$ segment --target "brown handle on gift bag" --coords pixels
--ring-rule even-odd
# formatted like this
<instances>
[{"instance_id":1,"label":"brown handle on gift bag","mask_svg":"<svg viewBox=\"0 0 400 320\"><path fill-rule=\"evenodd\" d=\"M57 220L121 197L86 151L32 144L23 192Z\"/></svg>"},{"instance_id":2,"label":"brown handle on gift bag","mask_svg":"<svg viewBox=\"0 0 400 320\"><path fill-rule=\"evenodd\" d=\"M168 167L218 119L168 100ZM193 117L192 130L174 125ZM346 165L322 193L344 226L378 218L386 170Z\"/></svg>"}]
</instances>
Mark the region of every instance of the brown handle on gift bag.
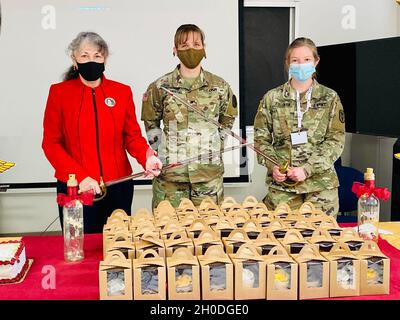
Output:
<instances>
[{"instance_id":1,"label":"brown handle on gift bag","mask_svg":"<svg viewBox=\"0 0 400 320\"><path fill-rule=\"evenodd\" d=\"M113 267L130 268L127 266L132 264L125 257L121 251L116 250L110 252L106 254L106 256L104 260L101 264L101 266L106 267Z\"/></svg>"},{"instance_id":2,"label":"brown handle on gift bag","mask_svg":"<svg viewBox=\"0 0 400 320\"><path fill-rule=\"evenodd\" d=\"M278 245L276 245L269 251L268 256L272 257L272 256L289 257L289 255L286 250L282 247Z\"/></svg>"},{"instance_id":3,"label":"brown handle on gift bag","mask_svg":"<svg viewBox=\"0 0 400 320\"><path fill-rule=\"evenodd\" d=\"M343 230L341 232L340 238L343 239L355 239L360 238L357 232L357 231L352 228L343 228Z\"/></svg>"},{"instance_id":4,"label":"brown handle on gift bag","mask_svg":"<svg viewBox=\"0 0 400 320\"><path fill-rule=\"evenodd\" d=\"M163 246L163 240L161 239L160 238L158 233L153 232L149 231L151 232L147 232L142 235L141 240L149 242L157 245L161 247Z\"/></svg>"},{"instance_id":5,"label":"brown handle on gift bag","mask_svg":"<svg viewBox=\"0 0 400 320\"><path fill-rule=\"evenodd\" d=\"M124 220L129 220L129 218L126 212L122 209L115 209L110 216L110 218L116 217L120 217Z\"/></svg>"},{"instance_id":6,"label":"brown handle on gift bag","mask_svg":"<svg viewBox=\"0 0 400 320\"><path fill-rule=\"evenodd\" d=\"M299 230L295 229L289 229L286 233L282 241L284 243L304 242L305 242L304 238L301 234Z\"/></svg>"},{"instance_id":7,"label":"brown handle on gift bag","mask_svg":"<svg viewBox=\"0 0 400 320\"><path fill-rule=\"evenodd\" d=\"M109 232L110 234L114 234L120 232L129 232L128 227L125 223L121 221L120 223L116 223L111 225L110 228Z\"/></svg>"},{"instance_id":8,"label":"brown handle on gift bag","mask_svg":"<svg viewBox=\"0 0 400 320\"><path fill-rule=\"evenodd\" d=\"M204 209L203 214L203 215L212 214L219 214L217 215L222 216L222 214L220 209L217 204L213 204Z\"/></svg>"},{"instance_id":9,"label":"brown handle on gift bag","mask_svg":"<svg viewBox=\"0 0 400 320\"><path fill-rule=\"evenodd\" d=\"M205 200L204 198L200 204L199 209L203 210L207 208L210 205L216 204L215 203L210 197L206 197Z\"/></svg>"},{"instance_id":10,"label":"brown handle on gift bag","mask_svg":"<svg viewBox=\"0 0 400 320\"><path fill-rule=\"evenodd\" d=\"M257 237L256 241L261 240L270 240L272 242L276 242L277 240L272 231L265 229L263 229L263 230Z\"/></svg>"},{"instance_id":11,"label":"brown handle on gift bag","mask_svg":"<svg viewBox=\"0 0 400 320\"><path fill-rule=\"evenodd\" d=\"M259 203L257 199L253 196L247 196L244 200L242 204L244 206L250 206L255 205Z\"/></svg>"},{"instance_id":12,"label":"brown handle on gift bag","mask_svg":"<svg viewBox=\"0 0 400 320\"><path fill-rule=\"evenodd\" d=\"M147 216L151 217L153 216L151 212L146 208L141 208L137 210L133 216L134 219L137 216Z\"/></svg>"},{"instance_id":13,"label":"brown handle on gift bag","mask_svg":"<svg viewBox=\"0 0 400 320\"><path fill-rule=\"evenodd\" d=\"M328 231L328 230L322 228L318 228L314 230L312 235L310 239L311 242L315 241L319 241L322 239L332 241L334 241L333 237L332 237Z\"/></svg>"},{"instance_id":14,"label":"brown handle on gift bag","mask_svg":"<svg viewBox=\"0 0 400 320\"><path fill-rule=\"evenodd\" d=\"M307 244L301 249L298 255L298 259L305 261L310 260L317 258L321 258L321 255L317 246L313 244Z\"/></svg>"},{"instance_id":15,"label":"brown handle on gift bag","mask_svg":"<svg viewBox=\"0 0 400 320\"><path fill-rule=\"evenodd\" d=\"M224 251L222 247L218 245L213 245L209 247L208 247L203 257L202 262L204 265L208 265L214 263L218 263L218 262L222 263L226 263L230 264L232 262L231 261L228 256Z\"/></svg>"},{"instance_id":16,"label":"brown handle on gift bag","mask_svg":"<svg viewBox=\"0 0 400 320\"><path fill-rule=\"evenodd\" d=\"M178 207L178 209L192 208L196 208L195 207L193 203L190 199L186 198L182 198Z\"/></svg>"},{"instance_id":17,"label":"brown handle on gift bag","mask_svg":"<svg viewBox=\"0 0 400 320\"><path fill-rule=\"evenodd\" d=\"M167 258L169 262L168 265L172 267L175 266L185 264L192 265L196 265L198 264L197 259L191 252L188 248L177 248L173 253L171 257Z\"/></svg>"},{"instance_id":18,"label":"brown handle on gift bag","mask_svg":"<svg viewBox=\"0 0 400 320\"><path fill-rule=\"evenodd\" d=\"M113 236L111 240L113 243L116 242L125 241L126 243L129 239L129 237L126 233L120 232L117 233ZM122 238L122 240L117 240L121 238Z\"/></svg>"},{"instance_id":19,"label":"brown handle on gift bag","mask_svg":"<svg viewBox=\"0 0 400 320\"><path fill-rule=\"evenodd\" d=\"M153 258L159 258L159 256L158 252L153 249L148 249L144 250L141 254L138 259L141 260L148 259L150 255L152 259Z\"/></svg>"},{"instance_id":20,"label":"brown handle on gift bag","mask_svg":"<svg viewBox=\"0 0 400 320\"><path fill-rule=\"evenodd\" d=\"M382 253L377 243L372 240L365 240L360 249L358 252L359 255L371 255L378 254L382 255Z\"/></svg>"},{"instance_id":21,"label":"brown handle on gift bag","mask_svg":"<svg viewBox=\"0 0 400 320\"><path fill-rule=\"evenodd\" d=\"M354 255L351 251L347 243L343 242L338 242L334 244L329 253L330 256L340 256L344 255L345 256L349 256L347 255L354 257Z\"/></svg>"},{"instance_id":22,"label":"brown handle on gift bag","mask_svg":"<svg viewBox=\"0 0 400 320\"><path fill-rule=\"evenodd\" d=\"M300 207L298 211L301 215L308 213L312 213L311 214L315 211L315 207L313 203L306 201Z\"/></svg>"},{"instance_id":23,"label":"brown handle on gift bag","mask_svg":"<svg viewBox=\"0 0 400 320\"><path fill-rule=\"evenodd\" d=\"M185 230L180 231L174 232L170 235L169 241L181 240L184 241L190 240L189 239Z\"/></svg>"},{"instance_id":24,"label":"brown handle on gift bag","mask_svg":"<svg viewBox=\"0 0 400 320\"><path fill-rule=\"evenodd\" d=\"M238 250L236 254L234 256L235 259L248 260L252 260L263 261L262 257L261 257L256 248L254 245L248 243L244 243L246 244L241 245Z\"/></svg>"},{"instance_id":25,"label":"brown handle on gift bag","mask_svg":"<svg viewBox=\"0 0 400 320\"><path fill-rule=\"evenodd\" d=\"M232 197L225 197L223 202L221 203L221 207L227 208L225 207L235 204L237 204L236 200Z\"/></svg>"},{"instance_id":26,"label":"brown handle on gift bag","mask_svg":"<svg viewBox=\"0 0 400 320\"><path fill-rule=\"evenodd\" d=\"M197 239L195 239L193 240L197 243L209 242L216 241L220 241L220 239L214 231L210 230L203 230L199 235Z\"/></svg>"},{"instance_id":27,"label":"brown handle on gift bag","mask_svg":"<svg viewBox=\"0 0 400 320\"><path fill-rule=\"evenodd\" d=\"M236 203L229 207L228 212L227 210L227 214L237 214L243 212L243 208L241 204Z\"/></svg>"},{"instance_id":28,"label":"brown handle on gift bag","mask_svg":"<svg viewBox=\"0 0 400 320\"><path fill-rule=\"evenodd\" d=\"M236 241L241 240L246 241L250 241L250 240L246 232L241 228L237 229L236 229L231 232L227 239L229 241Z\"/></svg>"},{"instance_id":29,"label":"brown handle on gift bag","mask_svg":"<svg viewBox=\"0 0 400 320\"><path fill-rule=\"evenodd\" d=\"M188 229L188 231L204 230L208 229L208 226L203 219L196 219Z\"/></svg>"},{"instance_id":30,"label":"brown handle on gift bag","mask_svg":"<svg viewBox=\"0 0 400 320\"><path fill-rule=\"evenodd\" d=\"M262 228L258 221L255 219L251 219L244 223L244 224L242 228L246 231L261 230Z\"/></svg>"},{"instance_id":31,"label":"brown handle on gift bag","mask_svg":"<svg viewBox=\"0 0 400 320\"><path fill-rule=\"evenodd\" d=\"M291 208L290 207L287 203L282 203L284 202L280 203L279 203L277 207L275 208L274 212L275 216L277 214L286 213L288 214L292 212Z\"/></svg>"}]
</instances>

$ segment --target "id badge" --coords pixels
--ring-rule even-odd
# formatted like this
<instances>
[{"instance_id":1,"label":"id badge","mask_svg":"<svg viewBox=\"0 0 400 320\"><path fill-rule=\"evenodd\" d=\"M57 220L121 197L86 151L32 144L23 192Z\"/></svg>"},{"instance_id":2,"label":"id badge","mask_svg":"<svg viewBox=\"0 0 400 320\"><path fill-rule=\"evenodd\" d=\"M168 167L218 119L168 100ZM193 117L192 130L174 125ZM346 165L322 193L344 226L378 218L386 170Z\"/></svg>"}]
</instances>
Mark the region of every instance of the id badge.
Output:
<instances>
[{"instance_id":1,"label":"id badge","mask_svg":"<svg viewBox=\"0 0 400 320\"><path fill-rule=\"evenodd\" d=\"M307 131L299 131L301 132L297 132L291 133L291 139L292 145L295 145L304 144L308 142Z\"/></svg>"}]
</instances>

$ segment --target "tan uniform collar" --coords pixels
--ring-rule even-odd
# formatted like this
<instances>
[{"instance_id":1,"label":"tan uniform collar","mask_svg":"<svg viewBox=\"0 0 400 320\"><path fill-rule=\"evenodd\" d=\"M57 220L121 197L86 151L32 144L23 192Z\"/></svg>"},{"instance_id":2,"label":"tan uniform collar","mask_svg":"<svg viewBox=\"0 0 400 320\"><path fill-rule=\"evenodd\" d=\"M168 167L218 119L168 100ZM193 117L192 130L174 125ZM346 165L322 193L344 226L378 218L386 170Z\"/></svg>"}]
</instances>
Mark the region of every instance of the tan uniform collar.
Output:
<instances>
[{"instance_id":1,"label":"tan uniform collar","mask_svg":"<svg viewBox=\"0 0 400 320\"><path fill-rule=\"evenodd\" d=\"M296 100L296 91L290 84L288 80L283 86L283 94L285 98L293 100ZM321 95L320 85L316 79L314 79L313 82L313 88L312 92L311 99L318 99L322 96Z\"/></svg>"},{"instance_id":2,"label":"tan uniform collar","mask_svg":"<svg viewBox=\"0 0 400 320\"><path fill-rule=\"evenodd\" d=\"M200 75L193 84L191 90L195 90L204 86L208 86L210 82L209 76L201 67ZM178 88L185 88L184 81L180 73L179 66L180 68L179 64L174 70L172 76L172 83L173 87Z\"/></svg>"}]
</instances>

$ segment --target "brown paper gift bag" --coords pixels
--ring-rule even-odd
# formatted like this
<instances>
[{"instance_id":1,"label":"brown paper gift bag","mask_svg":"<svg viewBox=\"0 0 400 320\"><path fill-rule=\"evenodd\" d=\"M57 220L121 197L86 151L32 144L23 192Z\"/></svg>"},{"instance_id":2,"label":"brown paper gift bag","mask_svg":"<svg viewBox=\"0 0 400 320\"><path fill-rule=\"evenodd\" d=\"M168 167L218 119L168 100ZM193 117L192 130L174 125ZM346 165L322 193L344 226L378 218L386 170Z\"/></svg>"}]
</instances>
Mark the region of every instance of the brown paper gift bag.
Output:
<instances>
[{"instance_id":1,"label":"brown paper gift bag","mask_svg":"<svg viewBox=\"0 0 400 320\"><path fill-rule=\"evenodd\" d=\"M257 220L258 219L249 219L243 226L242 228L247 234L250 240L253 240L257 238L259 234L263 231L263 229Z\"/></svg>"},{"instance_id":2,"label":"brown paper gift bag","mask_svg":"<svg viewBox=\"0 0 400 320\"><path fill-rule=\"evenodd\" d=\"M164 241L166 254L166 257L171 257L176 250L180 248L188 248L191 253L194 254L194 247L192 239L188 237L187 232L185 231L179 231L181 232L176 232L171 235L170 238Z\"/></svg>"},{"instance_id":3,"label":"brown paper gift bag","mask_svg":"<svg viewBox=\"0 0 400 320\"><path fill-rule=\"evenodd\" d=\"M272 248L276 247L277 246L281 247L284 249L282 245L275 237L272 232L267 230L263 230L253 242L253 244L256 248L259 254L263 256L268 254Z\"/></svg>"},{"instance_id":4,"label":"brown paper gift bag","mask_svg":"<svg viewBox=\"0 0 400 320\"><path fill-rule=\"evenodd\" d=\"M249 216L253 218L259 218L264 216L272 218L273 217L273 213L269 211L265 204L261 202L261 203L256 204L250 211L248 211Z\"/></svg>"},{"instance_id":5,"label":"brown paper gift bag","mask_svg":"<svg viewBox=\"0 0 400 320\"><path fill-rule=\"evenodd\" d=\"M314 224L316 227L327 230L330 234L332 236L335 238L340 236L343 229L340 227L338 225L334 217L325 216L319 225Z\"/></svg>"},{"instance_id":6,"label":"brown paper gift bag","mask_svg":"<svg viewBox=\"0 0 400 320\"><path fill-rule=\"evenodd\" d=\"M357 231L352 228L343 228L342 232L341 232L340 236L336 237L337 242L342 242L346 243L351 251L359 251L362 246L364 242L364 238L363 240L358 234Z\"/></svg>"},{"instance_id":7,"label":"brown paper gift bag","mask_svg":"<svg viewBox=\"0 0 400 320\"><path fill-rule=\"evenodd\" d=\"M110 244L116 241L127 241L131 243L133 243L133 241L131 233L124 228L122 229L119 228L123 226L114 225L110 231L104 238L104 234L103 236L103 257L105 257Z\"/></svg>"},{"instance_id":8,"label":"brown paper gift bag","mask_svg":"<svg viewBox=\"0 0 400 320\"><path fill-rule=\"evenodd\" d=\"M318 252L318 247L312 244L308 244L301 250L299 254L291 254L292 258L298 263L299 269L298 268L299 276L298 281L299 295L299 299L312 299L329 297L330 285L330 265L328 260Z\"/></svg>"},{"instance_id":9,"label":"brown paper gift bag","mask_svg":"<svg viewBox=\"0 0 400 320\"><path fill-rule=\"evenodd\" d=\"M192 253L188 248L180 248L175 251L171 257L167 257L168 287L168 296L169 300L200 300L200 276L198 259Z\"/></svg>"},{"instance_id":10,"label":"brown paper gift bag","mask_svg":"<svg viewBox=\"0 0 400 320\"><path fill-rule=\"evenodd\" d=\"M278 245L271 249L267 255L263 256L263 258L266 263L267 280L266 281L266 300L297 300L298 284L298 265L282 246Z\"/></svg>"},{"instance_id":11,"label":"brown paper gift bag","mask_svg":"<svg viewBox=\"0 0 400 320\"><path fill-rule=\"evenodd\" d=\"M130 220L132 229L133 228L136 228L137 226L149 221L154 222L154 218L153 214L147 209L145 208L141 208L137 210L133 216L131 216L131 220Z\"/></svg>"},{"instance_id":12,"label":"brown paper gift bag","mask_svg":"<svg viewBox=\"0 0 400 320\"><path fill-rule=\"evenodd\" d=\"M247 196L242 203L242 206L245 211L245 213L246 211L249 215L251 211L260 203L255 197L250 195L251 196Z\"/></svg>"},{"instance_id":13,"label":"brown paper gift bag","mask_svg":"<svg viewBox=\"0 0 400 320\"><path fill-rule=\"evenodd\" d=\"M141 253L138 259L132 260L134 283L135 283L134 290L134 300L166 300L166 269L164 257L160 257L156 251L152 249L147 249Z\"/></svg>"},{"instance_id":14,"label":"brown paper gift bag","mask_svg":"<svg viewBox=\"0 0 400 320\"><path fill-rule=\"evenodd\" d=\"M200 218L195 220L190 227L186 228L187 233L190 238L193 239L197 238L203 230L211 230L211 228L206 224L205 220Z\"/></svg>"},{"instance_id":15,"label":"brown paper gift bag","mask_svg":"<svg viewBox=\"0 0 400 320\"><path fill-rule=\"evenodd\" d=\"M105 253L104 257L115 251L118 251L122 253L126 259L134 259L135 257L135 247L133 242L132 239L129 234L123 233L118 233L114 235L114 236L107 244Z\"/></svg>"},{"instance_id":16,"label":"brown paper gift bag","mask_svg":"<svg viewBox=\"0 0 400 320\"><path fill-rule=\"evenodd\" d=\"M232 197L225 197L223 201L220 206L221 210L225 215L233 205L237 204L236 200Z\"/></svg>"},{"instance_id":17,"label":"brown paper gift bag","mask_svg":"<svg viewBox=\"0 0 400 320\"><path fill-rule=\"evenodd\" d=\"M360 261L356 255L351 251L346 243L336 243L328 253L322 253L323 256L327 258L330 263L330 297L360 296Z\"/></svg>"},{"instance_id":18,"label":"brown paper gift bag","mask_svg":"<svg viewBox=\"0 0 400 320\"><path fill-rule=\"evenodd\" d=\"M132 269L131 260L126 259L122 253L118 251L115 251L106 256L105 260L100 262L99 273L99 278L100 300L132 300L133 298L132 290L133 286L132 277Z\"/></svg>"},{"instance_id":19,"label":"brown paper gift bag","mask_svg":"<svg viewBox=\"0 0 400 320\"><path fill-rule=\"evenodd\" d=\"M160 233L158 228L156 228L156 227L152 221L147 221L137 226L137 228L133 229L132 233L134 242L135 241L139 241L143 235L143 234L152 232L150 233L158 234L158 237Z\"/></svg>"},{"instance_id":20,"label":"brown paper gift bag","mask_svg":"<svg viewBox=\"0 0 400 320\"><path fill-rule=\"evenodd\" d=\"M176 208L176 213L178 216L179 217L183 216L183 217L190 213L199 215L198 214L198 210L191 200L187 198L182 198L180 203L177 209Z\"/></svg>"},{"instance_id":21,"label":"brown paper gift bag","mask_svg":"<svg viewBox=\"0 0 400 320\"><path fill-rule=\"evenodd\" d=\"M189 212L179 217L179 221L182 227L186 228L191 226L196 219L200 219L200 215L197 213L193 212Z\"/></svg>"},{"instance_id":22,"label":"brown paper gift bag","mask_svg":"<svg viewBox=\"0 0 400 320\"><path fill-rule=\"evenodd\" d=\"M274 216L277 218L283 219L287 217L288 215L292 213L292 211L290 207L287 203L283 203L283 202L278 204L274 211Z\"/></svg>"},{"instance_id":23,"label":"brown paper gift bag","mask_svg":"<svg viewBox=\"0 0 400 320\"><path fill-rule=\"evenodd\" d=\"M249 214L247 213L246 212L240 204L235 204L231 206L226 214L226 217L230 218L236 226L237 228L241 228L250 218Z\"/></svg>"},{"instance_id":24,"label":"brown paper gift bag","mask_svg":"<svg viewBox=\"0 0 400 320\"><path fill-rule=\"evenodd\" d=\"M227 217L223 217L225 218L219 220L217 224L211 227L211 229L217 233L220 239L227 237L228 237L231 232L236 229L236 227L231 219Z\"/></svg>"},{"instance_id":25,"label":"brown paper gift bag","mask_svg":"<svg viewBox=\"0 0 400 320\"><path fill-rule=\"evenodd\" d=\"M175 214L167 213L169 212L165 212L160 214L155 218L155 227L159 229L160 231L163 230L166 225L171 222L179 222L178 218Z\"/></svg>"},{"instance_id":26,"label":"brown paper gift bag","mask_svg":"<svg viewBox=\"0 0 400 320\"><path fill-rule=\"evenodd\" d=\"M211 245L206 251L204 255L198 256L201 270L201 277L202 299L205 300L233 300L234 285L233 284L233 265L227 254L224 252L222 247L218 245Z\"/></svg>"},{"instance_id":27,"label":"brown paper gift bag","mask_svg":"<svg viewBox=\"0 0 400 320\"><path fill-rule=\"evenodd\" d=\"M146 250L152 249L156 251L159 256L165 258L166 256L164 241L161 239L158 233L148 232L149 233L144 233L142 237L137 241L135 241L136 257L139 257Z\"/></svg>"},{"instance_id":28,"label":"brown paper gift bag","mask_svg":"<svg viewBox=\"0 0 400 320\"><path fill-rule=\"evenodd\" d=\"M279 239L279 240L284 248L286 249L289 254L295 254L299 253L304 246L308 244L308 242L304 239L299 230L293 229L289 229L286 233L283 239Z\"/></svg>"},{"instance_id":29,"label":"brown paper gift bag","mask_svg":"<svg viewBox=\"0 0 400 320\"><path fill-rule=\"evenodd\" d=\"M266 295L266 264L262 257L258 253L255 247L252 244L248 243L242 245L239 249L236 254L228 254L234 265L234 272L235 300L261 299L265 299Z\"/></svg>"},{"instance_id":30,"label":"brown paper gift bag","mask_svg":"<svg viewBox=\"0 0 400 320\"><path fill-rule=\"evenodd\" d=\"M206 230L202 231L198 238L194 239L193 240L195 251L195 256L204 255L206 250L211 246L215 245L220 246L223 251L223 247L224 248L223 244L221 240L215 232L211 230Z\"/></svg>"},{"instance_id":31,"label":"brown paper gift bag","mask_svg":"<svg viewBox=\"0 0 400 320\"><path fill-rule=\"evenodd\" d=\"M308 242L317 246L319 251L322 252L329 252L337 241L332 237L326 229L317 228L313 233L310 239L308 239Z\"/></svg>"},{"instance_id":32,"label":"brown paper gift bag","mask_svg":"<svg viewBox=\"0 0 400 320\"><path fill-rule=\"evenodd\" d=\"M242 245L246 244L251 242L251 241L248 237L246 232L242 229L234 229L227 238L222 238L222 240L225 250L225 252L229 254L232 253L237 253L237 252Z\"/></svg>"},{"instance_id":33,"label":"brown paper gift bag","mask_svg":"<svg viewBox=\"0 0 400 320\"><path fill-rule=\"evenodd\" d=\"M157 208L154 209L154 216L156 219L159 215L164 214L176 216L176 211L175 209L168 200L163 200L158 204Z\"/></svg>"},{"instance_id":34,"label":"brown paper gift bag","mask_svg":"<svg viewBox=\"0 0 400 320\"><path fill-rule=\"evenodd\" d=\"M176 220L172 220L166 224L160 233L161 238L164 240L168 239L174 232L178 232L186 230L185 229L180 223L180 222Z\"/></svg>"},{"instance_id":35,"label":"brown paper gift bag","mask_svg":"<svg viewBox=\"0 0 400 320\"><path fill-rule=\"evenodd\" d=\"M215 208L210 207L203 212L202 217L207 225L210 227L215 226L220 220L225 218L225 217L217 205Z\"/></svg>"},{"instance_id":36,"label":"brown paper gift bag","mask_svg":"<svg viewBox=\"0 0 400 320\"><path fill-rule=\"evenodd\" d=\"M130 216L128 216L126 212L122 209L115 209L111 214L109 218L106 220L111 220L116 217L122 219L123 221L124 222L129 223L130 221Z\"/></svg>"},{"instance_id":37,"label":"brown paper gift bag","mask_svg":"<svg viewBox=\"0 0 400 320\"><path fill-rule=\"evenodd\" d=\"M304 239L308 240L309 239L311 238L315 230L315 228L311 222L306 220L298 220L293 227L294 229L299 230Z\"/></svg>"},{"instance_id":38,"label":"brown paper gift bag","mask_svg":"<svg viewBox=\"0 0 400 320\"><path fill-rule=\"evenodd\" d=\"M208 197L207 197L203 199L198 208L198 211L201 216L202 214L207 208L211 206L215 206L216 204L212 198Z\"/></svg>"},{"instance_id":39,"label":"brown paper gift bag","mask_svg":"<svg viewBox=\"0 0 400 320\"><path fill-rule=\"evenodd\" d=\"M390 274L390 259L381 252L377 244L371 240L366 240L359 251L355 252L360 260L360 295L370 295L389 294Z\"/></svg>"},{"instance_id":40,"label":"brown paper gift bag","mask_svg":"<svg viewBox=\"0 0 400 320\"><path fill-rule=\"evenodd\" d=\"M279 219L273 219L270 223L265 229L272 232L274 234L275 238L279 240L284 238L284 237L290 228L282 221Z\"/></svg>"},{"instance_id":41,"label":"brown paper gift bag","mask_svg":"<svg viewBox=\"0 0 400 320\"><path fill-rule=\"evenodd\" d=\"M103 230L103 256L105 256L105 252L107 247L108 242L118 233L130 234L129 228L128 225L118 218L118 222L114 223L110 225L105 225Z\"/></svg>"}]
</instances>

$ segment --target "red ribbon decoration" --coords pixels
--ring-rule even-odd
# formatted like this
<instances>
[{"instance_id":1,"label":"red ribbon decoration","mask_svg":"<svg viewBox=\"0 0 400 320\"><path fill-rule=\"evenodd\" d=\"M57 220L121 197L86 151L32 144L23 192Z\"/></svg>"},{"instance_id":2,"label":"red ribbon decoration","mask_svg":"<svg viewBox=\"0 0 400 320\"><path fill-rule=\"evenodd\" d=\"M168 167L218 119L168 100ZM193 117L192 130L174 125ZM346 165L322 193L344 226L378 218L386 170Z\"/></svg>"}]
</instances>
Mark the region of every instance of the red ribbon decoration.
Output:
<instances>
[{"instance_id":1,"label":"red ribbon decoration","mask_svg":"<svg viewBox=\"0 0 400 320\"><path fill-rule=\"evenodd\" d=\"M74 200L79 200L83 205L87 205L89 206L93 205L94 196L93 192L85 192L80 195L69 195L63 194L61 193L57 194L57 201L58 205L63 206L67 205L69 203Z\"/></svg>"},{"instance_id":2,"label":"red ribbon decoration","mask_svg":"<svg viewBox=\"0 0 400 320\"><path fill-rule=\"evenodd\" d=\"M373 194L374 195L379 199L381 199L385 201L389 199L390 195L390 191L386 188L376 188L374 184L374 181L367 181L363 184L359 182L354 182L352 186L352 192L355 193L359 199L362 195L367 194L368 196Z\"/></svg>"}]
</instances>

